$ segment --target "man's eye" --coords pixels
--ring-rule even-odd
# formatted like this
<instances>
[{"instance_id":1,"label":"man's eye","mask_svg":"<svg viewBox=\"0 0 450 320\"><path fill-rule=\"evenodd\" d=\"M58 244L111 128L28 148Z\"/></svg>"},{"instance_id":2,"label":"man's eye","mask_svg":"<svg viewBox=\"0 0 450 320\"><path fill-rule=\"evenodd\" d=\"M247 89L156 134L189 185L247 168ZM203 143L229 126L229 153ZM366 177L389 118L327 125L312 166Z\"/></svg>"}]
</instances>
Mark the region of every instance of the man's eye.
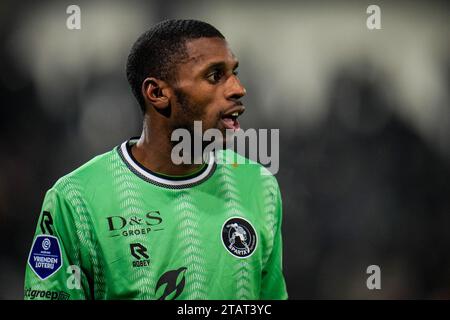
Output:
<instances>
[{"instance_id":1,"label":"man's eye","mask_svg":"<svg viewBox=\"0 0 450 320\"><path fill-rule=\"evenodd\" d=\"M223 72L221 71L214 71L213 73L209 74L207 78L208 78L209 81L216 83L216 82L220 81L220 80L223 76Z\"/></svg>"}]
</instances>

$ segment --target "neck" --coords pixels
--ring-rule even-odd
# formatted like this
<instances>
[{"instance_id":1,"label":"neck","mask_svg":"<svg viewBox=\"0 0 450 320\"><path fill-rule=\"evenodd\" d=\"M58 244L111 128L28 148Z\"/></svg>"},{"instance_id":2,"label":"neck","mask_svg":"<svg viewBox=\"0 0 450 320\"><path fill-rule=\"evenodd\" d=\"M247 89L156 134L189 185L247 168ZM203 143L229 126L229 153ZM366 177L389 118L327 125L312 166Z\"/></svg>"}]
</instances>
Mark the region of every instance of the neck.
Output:
<instances>
[{"instance_id":1,"label":"neck","mask_svg":"<svg viewBox=\"0 0 450 320\"><path fill-rule=\"evenodd\" d=\"M133 145L131 151L135 159L146 168L154 172L162 174L178 176L179 175L187 175L196 171L203 165L201 164L174 164L171 158L172 146L170 139L172 130L166 126L162 125L160 121L153 121L150 126L150 117L147 113L144 118L142 133L137 143Z\"/></svg>"}]
</instances>

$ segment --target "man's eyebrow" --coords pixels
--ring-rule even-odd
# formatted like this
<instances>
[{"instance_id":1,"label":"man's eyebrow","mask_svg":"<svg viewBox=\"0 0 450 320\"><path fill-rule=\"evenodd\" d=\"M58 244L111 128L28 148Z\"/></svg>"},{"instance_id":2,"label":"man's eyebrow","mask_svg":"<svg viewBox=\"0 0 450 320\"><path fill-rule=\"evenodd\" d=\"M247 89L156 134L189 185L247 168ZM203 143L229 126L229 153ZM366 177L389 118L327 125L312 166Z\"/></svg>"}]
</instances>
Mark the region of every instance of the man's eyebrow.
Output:
<instances>
[{"instance_id":1,"label":"man's eyebrow","mask_svg":"<svg viewBox=\"0 0 450 320\"><path fill-rule=\"evenodd\" d=\"M204 69L204 70L209 71L207 70L218 69L226 69L227 65L224 61L219 61L221 62L213 62L207 65ZM236 61L232 69L234 70L238 68L240 62Z\"/></svg>"}]
</instances>

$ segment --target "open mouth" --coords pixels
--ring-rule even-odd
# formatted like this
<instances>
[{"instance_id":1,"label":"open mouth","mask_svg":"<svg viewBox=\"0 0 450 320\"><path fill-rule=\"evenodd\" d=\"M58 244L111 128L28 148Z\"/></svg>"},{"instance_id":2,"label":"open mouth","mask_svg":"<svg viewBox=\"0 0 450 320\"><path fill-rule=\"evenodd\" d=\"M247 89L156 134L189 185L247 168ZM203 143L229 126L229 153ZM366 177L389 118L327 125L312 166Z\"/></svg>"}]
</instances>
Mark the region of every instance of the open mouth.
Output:
<instances>
[{"instance_id":1,"label":"open mouth","mask_svg":"<svg viewBox=\"0 0 450 320\"><path fill-rule=\"evenodd\" d=\"M225 128L235 130L235 131L240 129L240 125L238 119L238 118L240 114L238 111L233 112L233 113L222 116L222 123L223 123Z\"/></svg>"}]
</instances>

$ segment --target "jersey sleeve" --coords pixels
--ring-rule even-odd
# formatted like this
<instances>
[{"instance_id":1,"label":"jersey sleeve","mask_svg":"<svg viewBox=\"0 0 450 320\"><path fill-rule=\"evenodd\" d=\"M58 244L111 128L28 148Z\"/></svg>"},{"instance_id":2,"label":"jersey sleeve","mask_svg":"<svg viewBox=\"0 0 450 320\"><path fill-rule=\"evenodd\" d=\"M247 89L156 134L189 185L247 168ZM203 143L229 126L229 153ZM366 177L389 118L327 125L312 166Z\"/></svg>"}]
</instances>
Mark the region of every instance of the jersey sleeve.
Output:
<instances>
[{"instance_id":1,"label":"jersey sleeve","mask_svg":"<svg viewBox=\"0 0 450 320\"><path fill-rule=\"evenodd\" d=\"M282 236L281 232L282 218L282 202L280 190L277 185L276 203L275 208L276 208L275 212L277 219L277 223L275 227L275 233L273 247L271 254L262 272L261 299L268 300L284 300L288 298L288 295L282 268Z\"/></svg>"},{"instance_id":2,"label":"jersey sleeve","mask_svg":"<svg viewBox=\"0 0 450 320\"><path fill-rule=\"evenodd\" d=\"M76 215L70 204L60 195L56 189L52 188L46 194L41 211L26 266L24 288L24 300L58 300L81 299L90 299L89 281L81 264L81 248L78 240L75 219Z\"/></svg>"}]
</instances>

